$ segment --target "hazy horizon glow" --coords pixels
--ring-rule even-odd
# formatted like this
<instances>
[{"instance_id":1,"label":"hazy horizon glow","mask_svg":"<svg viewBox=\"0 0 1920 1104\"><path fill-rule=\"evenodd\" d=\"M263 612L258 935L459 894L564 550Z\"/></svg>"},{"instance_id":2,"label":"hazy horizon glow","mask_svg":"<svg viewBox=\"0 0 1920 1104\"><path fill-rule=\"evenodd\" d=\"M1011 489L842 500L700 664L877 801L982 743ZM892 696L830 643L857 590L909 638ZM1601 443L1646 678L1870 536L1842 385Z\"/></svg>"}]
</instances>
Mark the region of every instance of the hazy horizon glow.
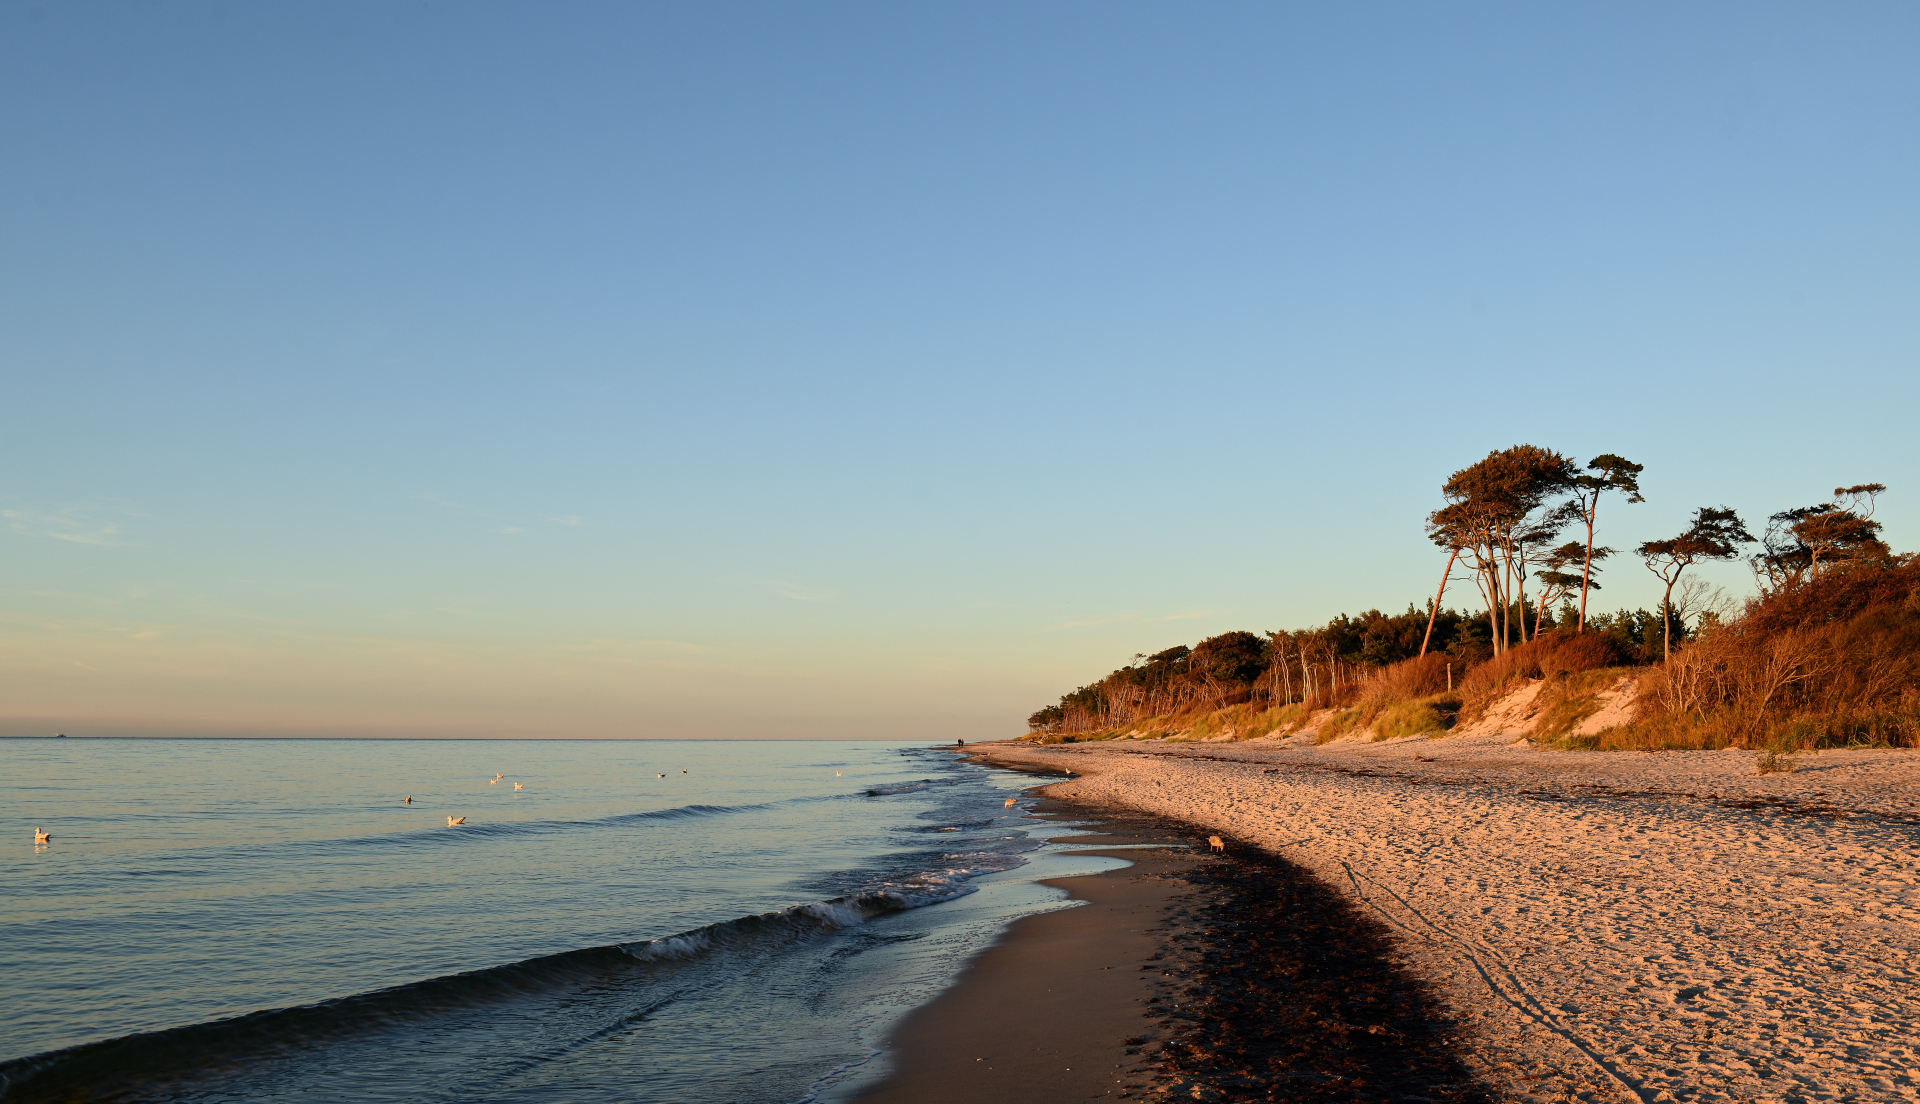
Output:
<instances>
[{"instance_id":1,"label":"hazy horizon glow","mask_svg":"<svg viewBox=\"0 0 1920 1104\"><path fill-rule=\"evenodd\" d=\"M0 133L13 156L0 180L0 346L9 384L0 507L0 732L972 738L1020 732L1025 714L1134 656L1229 629L1293 628L1427 599L1442 565L1420 530L1448 471L1517 441L1645 462L1646 505L1605 504L1602 541L1618 548L1675 532L1695 506L1729 504L1753 522L1852 482L1890 483L1880 515L1896 550L1920 548L1916 445L1920 151L1920 12L1909 6L1447 7L1044 5L1018 8L249 5L0 5ZM1597 608L1651 605L1654 581L1631 560L1615 560ZM1750 586L1737 565L1709 573L1736 593Z\"/></svg>"}]
</instances>

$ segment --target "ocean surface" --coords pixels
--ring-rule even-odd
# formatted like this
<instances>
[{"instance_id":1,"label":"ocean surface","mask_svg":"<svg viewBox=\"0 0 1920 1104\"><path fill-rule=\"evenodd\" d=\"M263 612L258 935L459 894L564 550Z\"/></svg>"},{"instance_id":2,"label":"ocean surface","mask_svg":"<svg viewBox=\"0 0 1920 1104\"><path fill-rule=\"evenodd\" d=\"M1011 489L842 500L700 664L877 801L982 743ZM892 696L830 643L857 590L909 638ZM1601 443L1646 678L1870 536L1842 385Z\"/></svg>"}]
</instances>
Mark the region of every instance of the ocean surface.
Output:
<instances>
[{"instance_id":1,"label":"ocean surface","mask_svg":"<svg viewBox=\"0 0 1920 1104\"><path fill-rule=\"evenodd\" d=\"M0 739L0 1100L653 1101L787 1104L840 1099L885 1071L884 1036L899 1016L935 994L1014 917L1066 904L1037 880L1121 865L1111 859L1060 853L1071 828L1024 815L1034 778L960 762L949 750L868 742L207 740Z\"/></svg>"}]
</instances>

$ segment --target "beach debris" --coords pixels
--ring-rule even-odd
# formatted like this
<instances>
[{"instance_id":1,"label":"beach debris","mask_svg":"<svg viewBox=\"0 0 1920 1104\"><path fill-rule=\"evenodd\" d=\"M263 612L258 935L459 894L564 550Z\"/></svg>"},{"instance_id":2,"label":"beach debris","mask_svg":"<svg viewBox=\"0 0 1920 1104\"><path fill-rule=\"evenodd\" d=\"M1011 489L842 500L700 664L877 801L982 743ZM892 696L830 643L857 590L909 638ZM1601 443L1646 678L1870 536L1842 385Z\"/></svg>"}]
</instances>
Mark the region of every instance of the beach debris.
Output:
<instances>
[{"instance_id":1,"label":"beach debris","mask_svg":"<svg viewBox=\"0 0 1920 1104\"><path fill-rule=\"evenodd\" d=\"M36 844L41 844L48 843L51 838L50 833L43 830L36 829L34 835Z\"/></svg>"},{"instance_id":2,"label":"beach debris","mask_svg":"<svg viewBox=\"0 0 1920 1104\"><path fill-rule=\"evenodd\" d=\"M1216 852L1224 853L1225 849L1225 845L1220 836L1209 836L1208 839L1211 851Z\"/></svg>"},{"instance_id":3,"label":"beach debris","mask_svg":"<svg viewBox=\"0 0 1920 1104\"><path fill-rule=\"evenodd\" d=\"M463 824L467 820L465 816L456 817L449 815L447 819L448 826L457 826Z\"/></svg>"}]
</instances>

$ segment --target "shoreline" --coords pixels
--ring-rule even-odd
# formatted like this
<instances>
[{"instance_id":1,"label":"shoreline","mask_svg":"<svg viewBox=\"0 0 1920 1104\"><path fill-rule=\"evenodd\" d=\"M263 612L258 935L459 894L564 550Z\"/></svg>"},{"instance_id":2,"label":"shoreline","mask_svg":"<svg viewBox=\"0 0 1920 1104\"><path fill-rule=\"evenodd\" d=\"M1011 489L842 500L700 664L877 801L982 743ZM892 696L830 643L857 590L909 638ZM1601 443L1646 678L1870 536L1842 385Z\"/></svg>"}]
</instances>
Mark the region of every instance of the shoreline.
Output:
<instances>
[{"instance_id":1,"label":"shoreline","mask_svg":"<svg viewBox=\"0 0 1920 1104\"><path fill-rule=\"evenodd\" d=\"M1044 801L1036 815L1051 819L1102 820L1096 834L1074 839L1070 852L1124 858L1133 866L1044 881L1084 904L1021 917L968 963L950 987L900 1020L887 1043L887 1076L849 1098L858 1104L1038 1104L1115 1098L1139 1061L1138 1047L1127 1046L1151 1027L1141 1011L1153 985L1140 967L1159 952L1170 906L1188 890L1180 876L1197 861L1185 840L1137 818L1107 819L1063 802Z\"/></svg>"},{"instance_id":2,"label":"shoreline","mask_svg":"<svg viewBox=\"0 0 1920 1104\"><path fill-rule=\"evenodd\" d=\"M1208 854L1205 830L1174 820L1048 796L1039 815L1099 823L1073 852L1126 857L1133 867L1046 881L1087 904L1019 919L972 961L950 987L903 1019L890 1037L888 1075L850 1098L858 1104L1047 1104L1114 1099L1379 1101L1384 1098L1484 1104L1494 1099L1458 1055L1459 1034L1424 983L1404 970L1382 925L1348 907L1333 887L1287 861L1236 846L1224 855Z\"/></svg>"},{"instance_id":3,"label":"shoreline","mask_svg":"<svg viewBox=\"0 0 1920 1104\"><path fill-rule=\"evenodd\" d=\"M1543 752L1505 742L1440 739L1308 747L1279 741L968 746L993 764L1074 775L1047 788L1062 799L1186 820L1307 871L1387 932L1406 970L1432 988L1443 1020L1459 1025L1463 1059L1500 1100L1804 1102L1920 1100L1920 1051L1909 1038L1920 1002L1920 754L1880 751L1804 753L1796 773L1756 776L1751 755L1721 752Z\"/></svg>"}]
</instances>

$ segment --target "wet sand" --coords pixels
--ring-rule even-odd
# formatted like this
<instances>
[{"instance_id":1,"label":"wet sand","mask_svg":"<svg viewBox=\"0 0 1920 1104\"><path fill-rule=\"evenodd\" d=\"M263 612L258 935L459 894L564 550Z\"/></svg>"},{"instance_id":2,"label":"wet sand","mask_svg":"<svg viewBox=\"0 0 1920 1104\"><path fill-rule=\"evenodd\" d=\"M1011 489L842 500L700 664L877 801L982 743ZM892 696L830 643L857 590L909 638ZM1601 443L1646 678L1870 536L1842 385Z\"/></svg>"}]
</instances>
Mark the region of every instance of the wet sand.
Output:
<instances>
[{"instance_id":1,"label":"wet sand","mask_svg":"<svg viewBox=\"0 0 1920 1104\"><path fill-rule=\"evenodd\" d=\"M855 1098L863 1104L1047 1104L1116 1099L1372 1101L1418 1099L1472 1104L1491 1099L1456 1057L1456 1034L1423 983L1400 967L1385 929L1304 870L1251 848L1233 847L1225 857L1207 854L1204 833L1188 824L1125 811L1048 802L1042 811L1101 821L1103 835L1087 837L1085 851L1129 859L1132 868L1050 882L1088 904L1019 920L943 994L905 1019L891 1040L889 1079ZM1122 842L1163 847L1101 851Z\"/></svg>"},{"instance_id":2,"label":"wet sand","mask_svg":"<svg viewBox=\"0 0 1920 1104\"><path fill-rule=\"evenodd\" d=\"M1153 993L1146 965L1160 951L1170 908L1191 889L1180 876L1197 862L1185 838L1138 817L1114 822L1073 850L1125 858L1134 866L1100 874L1049 881L1086 905L1023 918L969 965L952 987L902 1021L889 1046L890 1078L854 1099L864 1104L1051 1104L1112 1098L1141 1056L1126 1044L1150 1026L1143 1010ZM1169 844L1169 847L1110 851L1100 845ZM1061 803L1047 802L1040 812L1060 816Z\"/></svg>"}]
</instances>

